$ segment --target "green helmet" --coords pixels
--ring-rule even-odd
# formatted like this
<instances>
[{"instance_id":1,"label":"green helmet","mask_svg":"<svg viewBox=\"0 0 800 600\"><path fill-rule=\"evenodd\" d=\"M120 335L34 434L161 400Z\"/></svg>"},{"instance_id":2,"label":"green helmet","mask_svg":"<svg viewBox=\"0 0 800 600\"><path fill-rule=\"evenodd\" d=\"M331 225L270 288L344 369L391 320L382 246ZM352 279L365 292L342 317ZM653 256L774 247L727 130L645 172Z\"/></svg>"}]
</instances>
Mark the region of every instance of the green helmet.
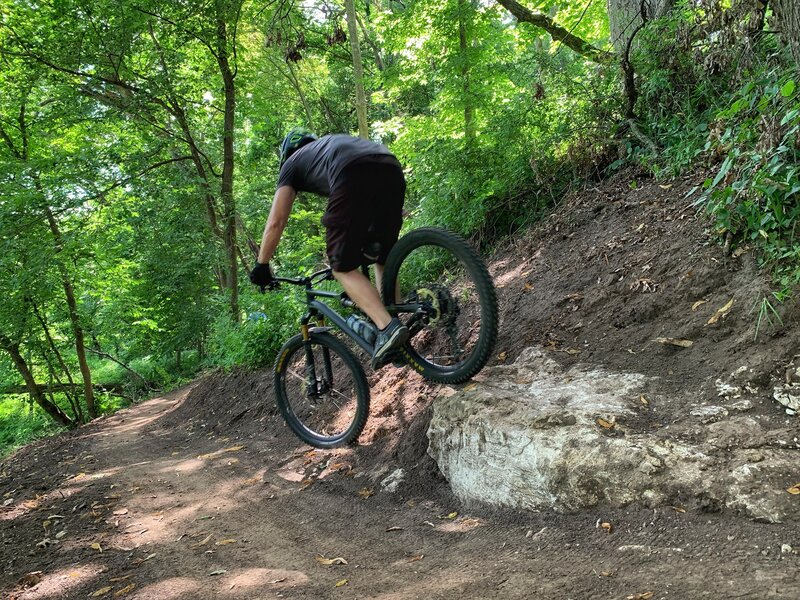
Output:
<instances>
[{"instance_id":1,"label":"green helmet","mask_svg":"<svg viewBox=\"0 0 800 600\"><path fill-rule=\"evenodd\" d=\"M301 147L318 139L316 135L310 131L304 128L293 128L286 136L281 144L280 153L280 165L282 166L293 153Z\"/></svg>"}]
</instances>

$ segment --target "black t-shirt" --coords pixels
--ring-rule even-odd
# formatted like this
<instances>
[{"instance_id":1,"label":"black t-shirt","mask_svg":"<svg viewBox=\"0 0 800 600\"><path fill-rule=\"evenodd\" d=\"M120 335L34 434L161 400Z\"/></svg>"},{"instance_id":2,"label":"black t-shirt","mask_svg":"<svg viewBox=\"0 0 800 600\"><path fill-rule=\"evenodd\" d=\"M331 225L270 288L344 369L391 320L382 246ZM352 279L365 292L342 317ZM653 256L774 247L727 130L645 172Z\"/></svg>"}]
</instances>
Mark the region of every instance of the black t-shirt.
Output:
<instances>
[{"instance_id":1,"label":"black t-shirt","mask_svg":"<svg viewBox=\"0 0 800 600\"><path fill-rule=\"evenodd\" d=\"M393 156L385 146L371 141L342 134L325 136L298 149L284 164L280 171L278 182L278 187L289 185L297 191L311 192L323 196L329 196L344 168L355 161L370 156L382 157Z\"/></svg>"}]
</instances>

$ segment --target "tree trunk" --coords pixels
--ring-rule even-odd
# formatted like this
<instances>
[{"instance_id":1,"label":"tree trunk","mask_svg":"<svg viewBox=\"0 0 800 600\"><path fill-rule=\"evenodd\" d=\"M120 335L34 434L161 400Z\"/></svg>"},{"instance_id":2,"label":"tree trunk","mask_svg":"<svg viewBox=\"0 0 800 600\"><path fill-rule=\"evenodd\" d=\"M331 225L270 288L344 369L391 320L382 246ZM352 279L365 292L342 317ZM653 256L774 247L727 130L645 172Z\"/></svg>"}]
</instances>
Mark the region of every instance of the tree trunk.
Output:
<instances>
[{"instance_id":1,"label":"tree trunk","mask_svg":"<svg viewBox=\"0 0 800 600\"><path fill-rule=\"evenodd\" d=\"M356 96L356 110L358 121L359 137L366 139L369 137L367 116L367 106L363 80L363 64L360 49L354 0L345 0L345 5L352 56L354 73Z\"/></svg>"},{"instance_id":2,"label":"tree trunk","mask_svg":"<svg viewBox=\"0 0 800 600\"><path fill-rule=\"evenodd\" d=\"M86 357L85 349L84 332L80 322L73 286L66 266L58 255L63 247L63 239L59 228L51 209L48 205L45 209L49 226L54 239L56 256L55 261L60 273L67 303L69 316L75 340L76 353L83 381L84 393L89 419L97 418L97 414L91 378L91 374Z\"/></svg>"},{"instance_id":3,"label":"tree trunk","mask_svg":"<svg viewBox=\"0 0 800 600\"><path fill-rule=\"evenodd\" d=\"M59 407L44 396L43 386L37 385L33 375L28 365L20 351L19 344L14 343L4 335L0 333L0 347L9 354L17 370L23 378L25 384L24 391L28 393L33 401L37 403L41 408L57 422L63 426L70 427L75 425L74 421Z\"/></svg>"},{"instance_id":4,"label":"tree trunk","mask_svg":"<svg viewBox=\"0 0 800 600\"><path fill-rule=\"evenodd\" d=\"M795 63L800 67L800 2L797 0L772 0L771 5L775 14L776 21L781 34L782 39L787 47Z\"/></svg>"},{"instance_id":5,"label":"tree trunk","mask_svg":"<svg viewBox=\"0 0 800 600\"><path fill-rule=\"evenodd\" d=\"M238 302L238 257L235 202L233 193L234 175L234 138L235 116L235 96L234 73L229 62L229 43L226 23L223 17L222 10L218 5L217 24L217 62L223 80L225 101L224 108L223 139L223 164L221 188L225 224L224 237L227 259L227 285L230 295L230 311L234 322L239 322L240 318Z\"/></svg>"},{"instance_id":6,"label":"tree trunk","mask_svg":"<svg viewBox=\"0 0 800 600\"><path fill-rule=\"evenodd\" d=\"M288 78L297 92L305 111L307 120L307 125L312 131L316 130L310 105L294 69L291 62L287 61L287 65L289 74Z\"/></svg>"},{"instance_id":7,"label":"tree trunk","mask_svg":"<svg viewBox=\"0 0 800 600\"><path fill-rule=\"evenodd\" d=\"M631 38L641 26L645 20L651 20L665 15L675 5L675 0L607 0L611 40L613 46L617 54L622 56L625 52ZM644 15L641 14L644 8Z\"/></svg>"},{"instance_id":8,"label":"tree trunk","mask_svg":"<svg viewBox=\"0 0 800 600\"><path fill-rule=\"evenodd\" d=\"M459 49L460 70L462 82L462 88L464 108L464 120L465 146L468 150L472 148L475 136L474 119L474 105L471 91L470 78L469 37L468 35L469 24L472 20L472 14L473 6L470 0L458 0Z\"/></svg>"},{"instance_id":9,"label":"tree trunk","mask_svg":"<svg viewBox=\"0 0 800 600\"><path fill-rule=\"evenodd\" d=\"M78 385L74 381L68 366L66 363L51 334L45 315L40 312L35 304L31 303L32 309L43 330L51 352L55 356L61 370L65 374L71 389L65 391L65 395L72 409L76 419L81 423L86 422L79 402L76 400L71 391L77 389ZM61 381L52 366L50 370L52 374L61 385Z\"/></svg>"}]
</instances>

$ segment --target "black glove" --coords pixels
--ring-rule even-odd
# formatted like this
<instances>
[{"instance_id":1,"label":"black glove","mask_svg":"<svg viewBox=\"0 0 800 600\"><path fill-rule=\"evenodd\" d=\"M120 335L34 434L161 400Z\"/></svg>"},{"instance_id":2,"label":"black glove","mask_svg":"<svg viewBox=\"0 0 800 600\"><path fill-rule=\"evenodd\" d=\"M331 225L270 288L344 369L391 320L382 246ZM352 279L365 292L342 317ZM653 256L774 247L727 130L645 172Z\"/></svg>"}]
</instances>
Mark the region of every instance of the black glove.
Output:
<instances>
[{"instance_id":1,"label":"black glove","mask_svg":"<svg viewBox=\"0 0 800 600\"><path fill-rule=\"evenodd\" d=\"M256 265L249 274L249 278L252 283L260 287L261 291L263 291L267 288L273 289L277 284L274 279L271 269L268 263L264 264L260 263L256 263Z\"/></svg>"}]
</instances>

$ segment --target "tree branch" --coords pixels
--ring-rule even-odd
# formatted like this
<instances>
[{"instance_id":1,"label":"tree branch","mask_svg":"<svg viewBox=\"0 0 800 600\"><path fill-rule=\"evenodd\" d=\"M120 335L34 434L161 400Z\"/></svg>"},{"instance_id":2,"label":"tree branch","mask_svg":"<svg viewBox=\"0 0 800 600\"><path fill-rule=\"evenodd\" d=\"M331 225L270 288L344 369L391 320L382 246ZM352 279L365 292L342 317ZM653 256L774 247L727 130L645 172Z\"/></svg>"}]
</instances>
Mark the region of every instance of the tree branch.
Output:
<instances>
[{"instance_id":1,"label":"tree branch","mask_svg":"<svg viewBox=\"0 0 800 600\"><path fill-rule=\"evenodd\" d=\"M539 11L532 11L514 0L497 0L497 2L505 8L520 22L527 22L544 30L551 35L554 40L568 47L577 53L591 61L603 64L610 62L614 55L597 47L575 35L565 28L558 24L549 16Z\"/></svg>"}]
</instances>

